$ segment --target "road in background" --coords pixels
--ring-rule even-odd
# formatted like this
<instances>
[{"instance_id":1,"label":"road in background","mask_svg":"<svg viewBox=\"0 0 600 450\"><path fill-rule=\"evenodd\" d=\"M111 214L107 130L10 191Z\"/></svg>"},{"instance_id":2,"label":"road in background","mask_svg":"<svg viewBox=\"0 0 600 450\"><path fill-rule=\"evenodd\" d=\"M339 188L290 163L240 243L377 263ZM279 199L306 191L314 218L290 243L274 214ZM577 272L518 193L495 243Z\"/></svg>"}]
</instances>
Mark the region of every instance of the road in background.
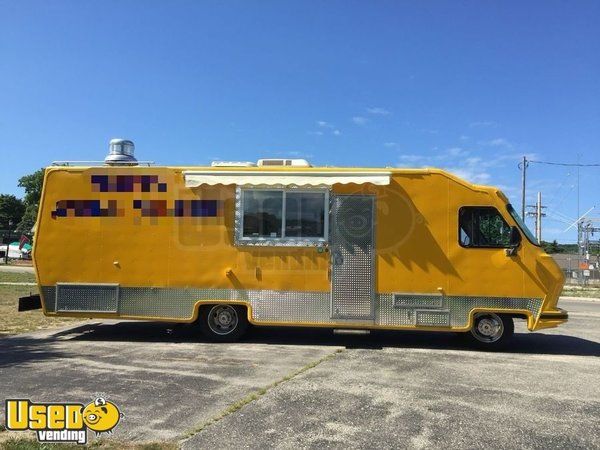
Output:
<instances>
[{"instance_id":1,"label":"road in background","mask_svg":"<svg viewBox=\"0 0 600 450\"><path fill-rule=\"evenodd\" d=\"M0 272L24 273L29 273L34 274L35 272L33 266L26 266L10 265L0 264Z\"/></svg>"}]
</instances>

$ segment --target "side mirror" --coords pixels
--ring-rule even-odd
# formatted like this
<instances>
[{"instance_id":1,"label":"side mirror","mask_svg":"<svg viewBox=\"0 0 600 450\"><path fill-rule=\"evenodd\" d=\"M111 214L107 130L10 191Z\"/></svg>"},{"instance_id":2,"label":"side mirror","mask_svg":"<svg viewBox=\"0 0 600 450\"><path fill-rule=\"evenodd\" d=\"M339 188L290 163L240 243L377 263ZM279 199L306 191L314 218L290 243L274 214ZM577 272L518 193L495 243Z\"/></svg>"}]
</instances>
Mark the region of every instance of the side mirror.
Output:
<instances>
[{"instance_id":1,"label":"side mirror","mask_svg":"<svg viewBox=\"0 0 600 450\"><path fill-rule=\"evenodd\" d=\"M520 232L516 226L512 226L510 232L510 247L506 251L506 256L514 256L517 254L517 250L520 245L522 238Z\"/></svg>"}]
</instances>

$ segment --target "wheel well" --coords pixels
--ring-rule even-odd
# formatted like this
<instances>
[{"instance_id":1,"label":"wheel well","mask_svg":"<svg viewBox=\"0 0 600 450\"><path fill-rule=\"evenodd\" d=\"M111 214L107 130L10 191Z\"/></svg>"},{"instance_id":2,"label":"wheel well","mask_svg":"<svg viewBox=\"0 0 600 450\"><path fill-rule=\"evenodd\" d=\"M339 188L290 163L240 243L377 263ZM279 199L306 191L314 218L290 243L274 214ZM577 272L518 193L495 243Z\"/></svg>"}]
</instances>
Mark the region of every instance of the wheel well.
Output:
<instances>
[{"instance_id":1,"label":"wheel well","mask_svg":"<svg viewBox=\"0 0 600 450\"><path fill-rule=\"evenodd\" d=\"M484 310L482 311L476 311L472 312L473 318L478 314L492 313L501 316L520 319L527 320L529 319L528 314L524 313L514 312L506 312L502 310Z\"/></svg>"},{"instance_id":2,"label":"wheel well","mask_svg":"<svg viewBox=\"0 0 600 450\"><path fill-rule=\"evenodd\" d=\"M223 301L215 301L213 302L198 302L196 305L196 309L197 313L195 322L201 319L200 318L202 310L209 309L214 306L224 304L222 305L227 305L236 306L244 309L245 316L248 316L249 312L249 308L246 303L242 303Z\"/></svg>"},{"instance_id":3,"label":"wheel well","mask_svg":"<svg viewBox=\"0 0 600 450\"><path fill-rule=\"evenodd\" d=\"M501 314L512 318L527 320L528 320L528 318L527 314L521 313L511 313L507 314Z\"/></svg>"}]
</instances>

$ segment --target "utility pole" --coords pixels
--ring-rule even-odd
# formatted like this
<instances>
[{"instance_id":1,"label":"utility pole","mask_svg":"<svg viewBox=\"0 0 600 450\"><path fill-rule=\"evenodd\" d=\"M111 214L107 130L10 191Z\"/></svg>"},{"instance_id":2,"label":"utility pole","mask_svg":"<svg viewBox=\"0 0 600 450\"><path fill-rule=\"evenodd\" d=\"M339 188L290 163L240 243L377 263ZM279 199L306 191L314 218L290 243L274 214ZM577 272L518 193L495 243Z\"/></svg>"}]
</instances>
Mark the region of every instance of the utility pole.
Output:
<instances>
[{"instance_id":1,"label":"utility pole","mask_svg":"<svg viewBox=\"0 0 600 450\"><path fill-rule=\"evenodd\" d=\"M580 168L579 164L580 160L580 155L581 154L577 153L577 217L580 217ZM583 231L583 222L581 218L577 225L577 242L580 255L585 255L582 243Z\"/></svg>"},{"instance_id":2,"label":"utility pole","mask_svg":"<svg viewBox=\"0 0 600 450\"><path fill-rule=\"evenodd\" d=\"M578 232L581 233L581 256L588 262L590 258L590 249L592 245L596 244L600 244L600 240L596 241L591 240L589 236L593 237L595 233L600 232L600 226L594 226L594 222L598 222L600 220L591 218L592 219L588 219L582 220L578 223Z\"/></svg>"},{"instance_id":3,"label":"utility pole","mask_svg":"<svg viewBox=\"0 0 600 450\"><path fill-rule=\"evenodd\" d=\"M527 205L527 207L532 209L532 211L528 211L526 216L533 216L535 221L535 232L536 238L541 244L542 238L542 217L546 217L546 214L542 212L545 207L546 206L542 206L542 199L541 192L538 192L537 197L537 201L535 205Z\"/></svg>"},{"instance_id":4,"label":"utility pole","mask_svg":"<svg viewBox=\"0 0 600 450\"><path fill-rule=\"evenodd\" d=\"M525 202L526 192L526 170L528 166L528 162L526 156L523 156L523 160L522 161L519 165L522 171L522 220L525 221L525 210L526 206Z\"/></svg>"},{"instance_id":5,"label":"utility pole","mask_svg":"<svg viewBox=\"0 0 600 450\"><path fill-rule=\"evenodd\" d=\"M577 157L577 217L581 216L580 215L580 168L579 164L580 160L580 155L578 152Z\"/></svg>"},{"instance_id":6,"label":"utility pole","mask_svg":"<svg viewBox=\"0 0 600 450\"><path fill-rule=\"evenodd\" d=\"M583 220L580 219L577 223L577 235L578 253L580 256L584 256L585 252L583 242Z\"/></svg>"},{"instance_id":7,"label":"utility pole","mask_svg":"<svg viewBox=\"0 0 600 450\"><path fill-rule=\"evenodd\" d=\"M542 238L542 217L546 215L545 213L542 213L542 208L546 208L542 206L542 199L541 192L538 192L536 212L536 235L537 239L541 244Z\"/></svg>"}]
</instances>

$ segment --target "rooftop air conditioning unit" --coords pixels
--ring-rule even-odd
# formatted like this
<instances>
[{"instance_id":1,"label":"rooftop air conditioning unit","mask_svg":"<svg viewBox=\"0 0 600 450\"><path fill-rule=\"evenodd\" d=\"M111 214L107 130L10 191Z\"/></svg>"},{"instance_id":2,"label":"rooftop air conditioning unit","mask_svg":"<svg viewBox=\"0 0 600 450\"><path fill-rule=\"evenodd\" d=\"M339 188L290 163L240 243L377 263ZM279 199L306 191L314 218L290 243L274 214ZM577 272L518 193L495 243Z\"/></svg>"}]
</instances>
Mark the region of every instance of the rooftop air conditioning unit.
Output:
<instances>
[{"instance_id":1,"label":"rooftop air conditioning unit","mask_svg":"<svg viewBox=\"0 0 600 450\"><path fill-rule=\"evenodd\" d=\"M260 168L260 166L284 166L305 167L312 167L308 161L304 159L259 159L257 164Z\"/></svg>"}]
</instances>

